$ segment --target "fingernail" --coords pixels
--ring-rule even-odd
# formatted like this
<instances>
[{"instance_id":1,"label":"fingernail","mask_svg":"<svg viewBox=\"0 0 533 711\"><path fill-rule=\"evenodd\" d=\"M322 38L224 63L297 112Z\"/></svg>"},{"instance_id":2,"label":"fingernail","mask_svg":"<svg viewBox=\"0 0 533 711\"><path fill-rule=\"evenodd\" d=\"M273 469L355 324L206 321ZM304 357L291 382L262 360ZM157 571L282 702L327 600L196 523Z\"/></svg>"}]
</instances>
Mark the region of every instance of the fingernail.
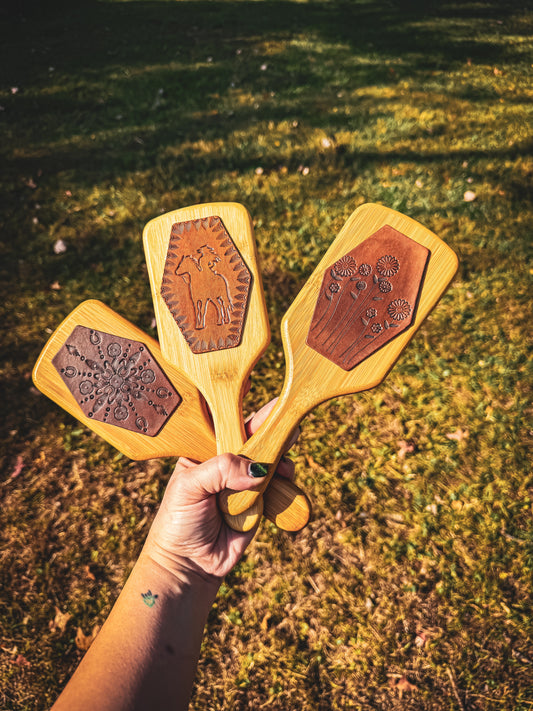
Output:
<instances>
[{"instance_id":1,"label":"fingernail","mask_svg":"<svg viewBox=\"0 0 533 711\"><path fill-rule=\"evenodd\" d=\"M248 469L249 476L256 478L260 478L265 477L268 473L268 464L266 464L255 462L251 462Z\"/></svg>"}]
</instances>

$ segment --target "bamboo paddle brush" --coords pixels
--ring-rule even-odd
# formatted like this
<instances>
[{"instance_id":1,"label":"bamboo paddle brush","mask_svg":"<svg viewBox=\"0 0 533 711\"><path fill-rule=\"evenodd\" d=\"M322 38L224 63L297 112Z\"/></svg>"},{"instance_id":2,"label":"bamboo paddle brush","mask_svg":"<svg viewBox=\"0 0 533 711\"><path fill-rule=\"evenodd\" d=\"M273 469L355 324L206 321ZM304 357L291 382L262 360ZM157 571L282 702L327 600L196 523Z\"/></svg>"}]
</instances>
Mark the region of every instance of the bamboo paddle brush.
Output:
<instances>
[{"instance_id":1,"label":"bamboo paddle brush","mask_svg":"<svg viewBox=\"0 0 533 711\"><path fill-rule=\"evenodd\" d=\"M158 342L98 300L90 300L82 303L64 319L45 345L33 369L33 380L37 388L128 457L135 460L181 455L202 462L216 454L215 434L205 401L195 386L176 368L163 360ZM299 504L299 521L309 519L301 514L302 507L309 511L306 498L292 482L276 476L269 490L275 498L272 502L268 491L265 496L265 515L280 527L284 525L283 510L296 500Z\"/></svg>"},{"instance_id":2,"label":"bamboo paddle brush","mask_svg":"<svg viewBox=\"0 0 533 711\"><path fill-rule=\"evenodd\" d=\"M279 400L267 420L240 450L239 455L270 464L269 473L261 485L266 488L290 434L308 412L321 403L336 396L368 390L382 382L406 346L449 285L459 265L455 253L432 232L410 218L380 205L368 204L355 210L283 318L282 333L286 362L286 377ZM246 531L246 510L257 503L260 491L224 492L218 497L222 510L229 514L230 525Z\"/></svg>"}]
</instances>

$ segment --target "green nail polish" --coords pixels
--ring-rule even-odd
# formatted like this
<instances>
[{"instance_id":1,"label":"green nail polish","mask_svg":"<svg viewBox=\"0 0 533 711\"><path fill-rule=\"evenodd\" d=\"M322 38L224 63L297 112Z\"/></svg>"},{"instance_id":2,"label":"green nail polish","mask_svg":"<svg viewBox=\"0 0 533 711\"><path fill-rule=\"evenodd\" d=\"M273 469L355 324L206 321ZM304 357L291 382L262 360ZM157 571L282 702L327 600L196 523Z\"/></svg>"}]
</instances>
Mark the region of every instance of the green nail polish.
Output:
<instances>
[{"instance_id":1,"label":"green nail polish","mask_svg":"<svg viewBox=\"0 0 533 711\"><path fill-rule=\"evenodd\" d=\"M268 464L265 464L256 462L252 462L249 466L249 475L254 478L260 478L265 477L268 473Z\"/></svg>"}]
</instances>

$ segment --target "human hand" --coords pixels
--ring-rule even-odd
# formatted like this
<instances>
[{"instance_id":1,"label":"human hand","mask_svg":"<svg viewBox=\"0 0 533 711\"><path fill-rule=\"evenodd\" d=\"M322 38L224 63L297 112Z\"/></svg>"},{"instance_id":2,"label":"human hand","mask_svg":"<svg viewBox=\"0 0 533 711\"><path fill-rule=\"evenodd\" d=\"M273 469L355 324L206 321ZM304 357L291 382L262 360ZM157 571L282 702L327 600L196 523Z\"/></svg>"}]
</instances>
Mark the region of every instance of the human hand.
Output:
<instances>
[{"instance_id":1,"label":"human hand","mask_svg":"<svg viewBox=\"0 0 533 711\"><path fill-rule=\"evenodd\" d=\"M200 576L206 581L219 585L221 580L236 564L252 539L256 529L245 533L235 531L226 524L217 506L217 494L227 488L237 491L254 488L260 485L261 479L252 477L249 472L251 462L235 455L223 454L199 464L183 457L179 460L167 487L161 506L151 528L143 553L181 579ZM263 408L246 423L247 435L251 435L265 420L274 405L274 401ZM287 460L282 460L278 468L278 473L289 478L294 476L294 465Z\"/></svg>"}]
</instances>

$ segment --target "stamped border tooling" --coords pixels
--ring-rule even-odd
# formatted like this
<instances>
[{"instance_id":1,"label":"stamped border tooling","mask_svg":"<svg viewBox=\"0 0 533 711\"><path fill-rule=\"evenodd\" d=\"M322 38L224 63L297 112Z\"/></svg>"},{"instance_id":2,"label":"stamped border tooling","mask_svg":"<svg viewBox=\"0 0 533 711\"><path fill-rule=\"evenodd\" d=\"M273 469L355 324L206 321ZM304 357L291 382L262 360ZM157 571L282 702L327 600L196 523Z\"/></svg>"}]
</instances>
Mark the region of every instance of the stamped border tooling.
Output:
<instances>
[{"instance_id":1,"label":"stamped border tooling","mask_svg":"<svg viewBox=\"0 0 533 711\"><path fill-rule=\"evenodd\" d=\"M220 217L214 215L209 217L176 223L172 226L161 286L161 294L193 353L201 353L231 348L240 345L250 292L252 276Z\"/></svg>"}]
</instances>

